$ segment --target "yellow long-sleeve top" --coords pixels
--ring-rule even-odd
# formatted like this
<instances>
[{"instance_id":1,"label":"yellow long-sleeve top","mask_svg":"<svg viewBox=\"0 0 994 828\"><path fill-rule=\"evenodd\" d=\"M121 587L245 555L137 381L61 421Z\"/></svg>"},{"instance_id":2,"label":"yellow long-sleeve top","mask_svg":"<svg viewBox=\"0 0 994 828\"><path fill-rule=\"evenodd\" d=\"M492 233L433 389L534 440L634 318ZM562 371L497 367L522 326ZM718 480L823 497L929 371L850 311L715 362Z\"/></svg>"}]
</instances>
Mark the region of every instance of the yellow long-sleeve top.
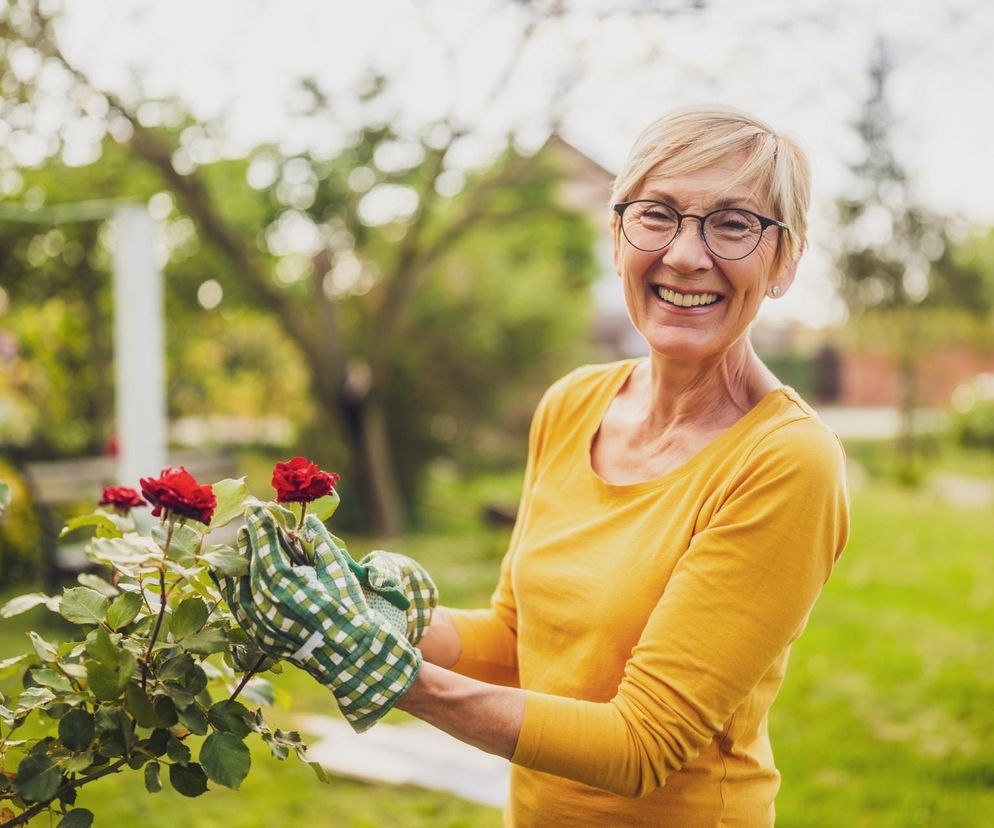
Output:
<instances>
[{"instance_id":1,"label":"yellow long-sleeve top","mask_svg":"<svg viewBox=\"0 0 994 828\"><path fill-rule=\"evenodd\" d=\"M590 443L610 404L636 364L636 360L578 369L552 386L538 406L530 432L528 461L519 516L489 610L451 610L463 645L456 671L485 681L527 689L523 726L513 758L511 796L504 815L507 826L667 826L773 826L779 778L770 747L767 713L784 677L790 643L802 633L811 609L845 544L849 527L843 451L837 438L791 388L775 389L685 465L657 479L626 485L606 483L590 467Z\"/></svg>"}]
</instances>

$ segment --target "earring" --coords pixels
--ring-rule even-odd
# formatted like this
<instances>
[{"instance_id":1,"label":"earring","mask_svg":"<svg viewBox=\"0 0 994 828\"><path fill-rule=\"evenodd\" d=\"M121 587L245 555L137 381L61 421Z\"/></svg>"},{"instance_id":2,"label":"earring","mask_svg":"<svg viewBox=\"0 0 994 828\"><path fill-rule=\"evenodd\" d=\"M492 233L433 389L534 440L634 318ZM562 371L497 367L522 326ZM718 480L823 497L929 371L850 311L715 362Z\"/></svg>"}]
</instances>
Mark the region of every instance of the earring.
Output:
<instances>
[{"instance_id":1,"label":"earring","mask_svg":"<svg viewBox=\"0 0 994 828\"><path fill-rule=\"evenodd\" d=\"M782 288L778 285L773 285L770 292L773 298L776 298L780 296L782 292Z\"/></svg>"}]
</instances>

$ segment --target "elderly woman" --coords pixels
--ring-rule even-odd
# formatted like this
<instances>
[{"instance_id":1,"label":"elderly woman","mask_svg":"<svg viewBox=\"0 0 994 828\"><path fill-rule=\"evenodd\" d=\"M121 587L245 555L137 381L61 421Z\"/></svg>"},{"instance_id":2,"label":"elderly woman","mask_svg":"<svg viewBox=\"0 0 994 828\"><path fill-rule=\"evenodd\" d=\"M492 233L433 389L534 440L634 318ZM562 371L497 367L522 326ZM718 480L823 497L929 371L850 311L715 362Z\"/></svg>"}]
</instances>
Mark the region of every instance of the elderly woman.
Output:
<instances>
[{"instance_id":1,"label":"elderly woman","mask_svg":"<svg viewBox=\"0 0 994 828\"><path fill-rule=\"evenodd\" d=\"M754 353L747 332L763 300L781 298L791 286L805 244L809 167L798 145L749 115L717 107L674 111L651 124L639 137L611 193L614 261L632 323L649 345L649 357L580 368L554 384L541 400L533 421L520 511L489 610L436 609L417 652L402 635L382 637L389 624L353 593L314 601L337 601L342 618L368 623L374 644L345 642L316 675L331 687L348 717L358 695L366 699L361 730L393 705L514 764L506 826L772 826L779 779L768 735L768 712L784 676L789 652L846 542L848 523L843 450L838 440L794 390L782 385ZM342 627L314 609L307 643L293 654L300 664Z\"/></svg>"}]
</instances>

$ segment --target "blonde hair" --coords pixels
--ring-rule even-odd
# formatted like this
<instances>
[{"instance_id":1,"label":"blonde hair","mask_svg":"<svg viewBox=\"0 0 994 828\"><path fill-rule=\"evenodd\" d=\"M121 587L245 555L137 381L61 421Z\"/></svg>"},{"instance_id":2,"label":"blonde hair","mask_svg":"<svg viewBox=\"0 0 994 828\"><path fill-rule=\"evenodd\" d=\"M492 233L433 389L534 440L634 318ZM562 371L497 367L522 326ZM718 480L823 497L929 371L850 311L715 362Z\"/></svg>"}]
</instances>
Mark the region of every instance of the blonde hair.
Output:
<instances>
[{"instance_id":1,"label":"blonde hair","mask_svg":"<svg viewBox=\"0 0 994 828\"><path fill-rule=\"evenodd\" d=\"M651 172L667 177L683 175L703 168L733 155L745 154L745 162L728 186L744 183L768 195L773 207L773 216L788 225L789 231L781 230L775 267L799 257L807 243L807 212L810 200L811 177L809 161L797 141L775 131L764 122L742 111L723 106L695 106L674 110L655 120L639 135L612 189L611 204L630 200ZM616 234L620 232L620 216L611 209L611 230Z\"/></svg>"}]
</instances>

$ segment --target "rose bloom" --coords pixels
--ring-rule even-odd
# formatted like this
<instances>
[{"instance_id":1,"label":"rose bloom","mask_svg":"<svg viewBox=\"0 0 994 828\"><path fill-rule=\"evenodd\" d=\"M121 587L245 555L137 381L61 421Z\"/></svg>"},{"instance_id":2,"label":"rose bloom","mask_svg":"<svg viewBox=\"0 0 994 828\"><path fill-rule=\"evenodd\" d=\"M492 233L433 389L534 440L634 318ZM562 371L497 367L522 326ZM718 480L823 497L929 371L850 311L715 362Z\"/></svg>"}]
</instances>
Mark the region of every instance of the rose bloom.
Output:
<instances>
[{"instance_id":1,"label":"rose bloom","mask_svg":"<svg viewBox=\"0 0 994 828\"><path fill-rule=\"evenodd\" d=\"M285 462L276 462L271 483L277 493L276 502L293 502L308 503L329 494L340 479L338 473L321 471L317 465L300 456Z\"/></svg>"},{"instance_id":2,"label":"rose bloom","mask_svg":"<svg viewBox=\"0 0 994 828\"><path fill-rule=\"evenodd\" d=\"M218 503L210 484L201 485L183 466L177 468L168 467L162 470L158 478L145 478L140 480L142 494L155 507L151 513L158 518L164 509L174 516L194 519L208 526Z\"/></svg>"},{"instance_id":3,"label":"rose bloom","mask_svg":"<svg viewBox=\"0 0 994 828\"><path fill-rule=\"evenodd\" d=\"M111 506L115 511L124 512L132 508L143 507L147 505L136 490L130 487L122 486L118 487L108 487L103 490L99 506Z\"/></svg>"}]
</instances>

